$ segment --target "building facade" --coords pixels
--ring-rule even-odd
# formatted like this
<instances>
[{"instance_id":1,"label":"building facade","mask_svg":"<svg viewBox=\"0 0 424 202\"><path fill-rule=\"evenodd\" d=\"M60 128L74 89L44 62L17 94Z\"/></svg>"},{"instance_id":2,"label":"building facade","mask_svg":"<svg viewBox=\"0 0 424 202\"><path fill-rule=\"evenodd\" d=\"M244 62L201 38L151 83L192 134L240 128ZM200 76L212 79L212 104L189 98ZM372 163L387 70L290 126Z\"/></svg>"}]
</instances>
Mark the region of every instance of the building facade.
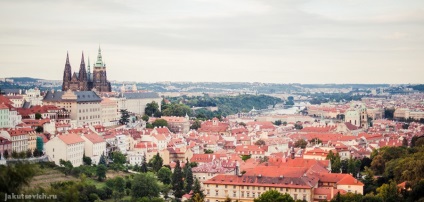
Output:
<instances>
[{"instance_id":1,"label":"building facade","mask_svg":"<svg viewBox=\"0 0 424 202\"><path fill-rule=\"evenodd\" d=\"M52 92L54 91L48 91L45 96L43 100L44 105L53 105L59 108L63 108L70 113L70 120L76 120L77 126L88 125L101 125L101 114L102 114L100 105L101 99L94 91L71 91L69 90L65 92L61 91Z\"/></svg>"},{"instance_id":2,"label":"building facade","mask_svg":"<svg viewBox=\"0 0 424 202\"><path fill-rule=\"evenodd\" d=\"M46 153L49 157L50 160L54 161L56 165L59 165L61 159L65 161L70 161L74 167L82 165L82 160L84 152L84 141L79 135L75 134L65 134L63 135L59 135L54 137L45 144L45 149Z\"/></svg>"}]
</instances>

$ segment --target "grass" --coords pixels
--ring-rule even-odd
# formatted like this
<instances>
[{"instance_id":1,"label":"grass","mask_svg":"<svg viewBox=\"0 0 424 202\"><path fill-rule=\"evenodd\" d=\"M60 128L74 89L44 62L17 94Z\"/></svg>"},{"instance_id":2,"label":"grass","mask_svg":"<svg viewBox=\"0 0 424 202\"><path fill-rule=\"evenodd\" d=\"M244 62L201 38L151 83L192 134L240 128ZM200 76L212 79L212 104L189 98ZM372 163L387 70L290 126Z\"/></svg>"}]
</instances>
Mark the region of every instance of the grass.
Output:
<instances>
[{"instance_id":1,"label":"grass","mask_svg":"<svg viewBox=\"0 0 424 202\"><path fill-rule=\"evenodd\" d=\"M37 170L37 173L26 188L30 189L34 189L39 187L43 188L47 188L49 187L51 183L66 181L74 181L79 179L69 175L67 176L61 172L52 168L43 168Z\"/></svg>"},{"instance_id":2,"label":"grass","mask_svg":"<svg viewBox=\"0 0 424 202\"><path fill-rule=\"evenodd\" d=\"M86 178L88 179L86 180L88 184L93 185L95 185L97 189L98 189L102 188L106 186L105 182L100 182L95 179L90 178Z\"/></svg>"}]
</instances>

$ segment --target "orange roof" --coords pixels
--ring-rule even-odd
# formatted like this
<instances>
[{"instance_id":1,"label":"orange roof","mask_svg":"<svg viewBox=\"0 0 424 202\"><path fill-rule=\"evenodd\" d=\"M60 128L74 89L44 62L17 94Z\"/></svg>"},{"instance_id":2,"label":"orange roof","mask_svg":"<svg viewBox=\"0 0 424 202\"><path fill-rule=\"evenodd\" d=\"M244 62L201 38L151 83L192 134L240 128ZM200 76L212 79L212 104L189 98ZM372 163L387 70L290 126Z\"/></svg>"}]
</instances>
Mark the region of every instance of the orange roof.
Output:
<instances>
[{"instance_id":1,"label":"orange roof","mask_svg":"<svg viewBox=\"0 0 424 202\"><path fill-rule=\"evenodd\" d=\"M96 134L90 133L92 134L85 134L84 137L85 137L94 144L104 142L106 141L100 136Z\"/></svg>"},{"instance_id":2,"label":"orange roof","mask_svg":"<svg viewBox=\"0 0 424 202\"><path fill-rule=\"evenodd\" d=\"M68 145L70 144L74 144L82 142L84 142L84 141L79 135L75 134L71 133L73 134L68 134L58 135L57 137L61 140L66 144Z\"/></svg>"}]
</instances>

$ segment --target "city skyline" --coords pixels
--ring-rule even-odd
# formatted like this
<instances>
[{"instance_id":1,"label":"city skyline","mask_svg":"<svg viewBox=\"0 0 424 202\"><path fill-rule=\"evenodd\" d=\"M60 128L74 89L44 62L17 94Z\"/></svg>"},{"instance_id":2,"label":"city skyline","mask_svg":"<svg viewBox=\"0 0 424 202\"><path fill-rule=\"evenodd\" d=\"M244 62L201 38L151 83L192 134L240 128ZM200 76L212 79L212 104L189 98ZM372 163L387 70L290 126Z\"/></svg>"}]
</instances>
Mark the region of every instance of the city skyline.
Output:
<instances>
[{"instance_id":1,"label":"city skyline","mask_svg":"<svg viewBox=\"0 0 424 202\"><path fill-rule=\"evenodd\" d=\"M114 81L159 82L164 81L302 83L422 83L421 77L424 73L421 62L424 55L423 45L424 1L399 2L395 1L374 2L364 1L254 1L224 1L185 0L177 2L169 1L130 1L126 2L106 1L38 1L0 2L0 47L0 77L16 77L25 76L53 80L61 80L68 51L73 72L78 70L82 51L92 64L95 60L99 44L108 70L108 79Z\"/></svg>"}]
</instances>

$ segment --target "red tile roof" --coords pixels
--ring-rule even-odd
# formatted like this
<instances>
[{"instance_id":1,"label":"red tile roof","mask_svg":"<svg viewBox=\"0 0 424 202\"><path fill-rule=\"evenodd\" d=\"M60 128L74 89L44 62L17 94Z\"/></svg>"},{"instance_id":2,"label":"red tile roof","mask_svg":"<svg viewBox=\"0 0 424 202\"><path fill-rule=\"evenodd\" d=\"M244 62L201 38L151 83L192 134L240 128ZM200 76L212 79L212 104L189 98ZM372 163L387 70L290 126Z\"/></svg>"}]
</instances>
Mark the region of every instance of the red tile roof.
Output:
<instances>
[{"instance_id":1,"label":"red tile roof","mask_svg":"<svg viewBox=\"0 0 424 202\"><path fill-rule=\"evenodd\" d=\"M58 135L57 137L61 140L66 144L68 145L70 144L74 144L84 142L84 141L79 135L75 134L71 133L73 134L68 134Z\"/></svg>"},{"instance_id":2,"label":"red tile roof","mask_svg":"<svg viewBox=\"0 0 424 202\"><path fill-rule=\"evenodd\" d=\"M88 139L88 140L94 144L98 143L105 142L105 141L102 136L97 135L97 134L92 133L90 134L85 134L84 137Z\"/></svg>"}]
</instances>

